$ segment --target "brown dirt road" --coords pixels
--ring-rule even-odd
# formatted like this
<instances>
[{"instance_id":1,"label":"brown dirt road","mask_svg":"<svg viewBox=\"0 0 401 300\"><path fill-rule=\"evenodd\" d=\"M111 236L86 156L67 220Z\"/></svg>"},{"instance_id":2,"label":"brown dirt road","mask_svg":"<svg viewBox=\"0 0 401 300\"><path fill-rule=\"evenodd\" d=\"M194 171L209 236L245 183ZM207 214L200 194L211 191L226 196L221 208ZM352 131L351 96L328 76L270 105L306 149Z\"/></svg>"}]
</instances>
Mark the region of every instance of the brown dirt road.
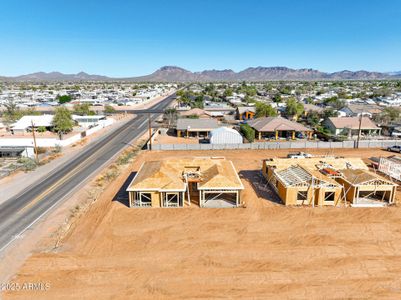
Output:
<instances>
[{"instance_id":1,"label":"brown dirt road","mask_svg":"<svg viewBox=\"0 0 401 300\"><path fill-rule=\"evenodd\" d=\"M287 151L229 151L157 152L140 154L131 169L122 174L80 220L66 238L57 252L38 252L28 259L13 281L18 283L31 282L50 283L48 291L9 291L4 294L4 299L25 299L29 297L44 299L78 298L83 299L192 299L229 298L248 299L289 298L293 299L374 298L397 299L401 297L401 211L399 207L383 208L289 208L276 204L257 195L248 180L254 178L260 168L262 158L285 155ZM111 201L132 170L136 171L144 160L164 159L184 156L224 156L233 161L243 180L246 190L243 195L248 208L228 209L200 209L195 207L178 209L130 209L118 201ZM385 153L379 150L347 150L335 153L347 156L367 157Z\"/></svg>"}]
</instances>

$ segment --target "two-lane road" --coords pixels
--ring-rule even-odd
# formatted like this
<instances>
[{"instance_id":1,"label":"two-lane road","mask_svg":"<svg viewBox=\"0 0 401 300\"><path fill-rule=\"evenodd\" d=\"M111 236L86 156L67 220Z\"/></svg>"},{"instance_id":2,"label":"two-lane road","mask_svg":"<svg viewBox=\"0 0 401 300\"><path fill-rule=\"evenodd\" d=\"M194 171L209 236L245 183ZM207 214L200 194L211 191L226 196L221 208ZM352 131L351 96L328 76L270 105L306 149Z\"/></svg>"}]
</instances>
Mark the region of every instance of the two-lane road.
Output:
<instances>
[{"instance_id":1,"label":"two-lane road","mask_svg":"<svg viewBox=\"0 0 401 300\"><path fill-rule=\"evenodd\" d=\"M98 141L89 146L72 160L64 164L49 174L44 178L36 182L27 188L21 193L9 199L0 205L0 253L8 247L15 240L22 237L24 232L51 210L75 191L82 184L92 176L112 158L136 139L143 135L148 128L148 120L144 115L139 115L120 127L115 129ZM163 111L173 100L176 94L174 94L148 109L150 112L155 111ZM152 120L156 119L160 114L152 114Z\"/></svg>"}]
</instances>

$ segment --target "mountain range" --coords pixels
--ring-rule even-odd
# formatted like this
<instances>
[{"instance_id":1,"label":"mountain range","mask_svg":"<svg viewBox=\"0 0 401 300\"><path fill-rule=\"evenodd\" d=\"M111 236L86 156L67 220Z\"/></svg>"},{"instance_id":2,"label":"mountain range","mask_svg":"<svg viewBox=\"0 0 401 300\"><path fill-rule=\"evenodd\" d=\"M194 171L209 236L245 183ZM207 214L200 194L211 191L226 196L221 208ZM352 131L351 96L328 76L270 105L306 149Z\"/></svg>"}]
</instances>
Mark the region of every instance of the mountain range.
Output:
<instances>
[{"instance_id":1,"label":"mountain range","mask_svg":"<svg viewBox=\"0 0 401 300\"><path fill-rule=\"evenodd\" d=\"M145 76L120 78L115 78L99 75L93 75L82 72L75 74L65 74L58 72L49 72L51 73L40 72L13 77L0 76L1 81L35 82L48 81L68 81L72 82L87 81L121 81L144 82L175 82L238 81L258 81L281 80L366 80L389 79L401 79L401 72L382 73L378 72L360 71L350 71L346 70L332 73L327 73L312 69L293 69L285 67L250 67L239 72L235 72L231 69L221 70L207 70L199 72L192 72L182 68L174 66L164 66L153 73Z\"/></svg>"}]
</instances>

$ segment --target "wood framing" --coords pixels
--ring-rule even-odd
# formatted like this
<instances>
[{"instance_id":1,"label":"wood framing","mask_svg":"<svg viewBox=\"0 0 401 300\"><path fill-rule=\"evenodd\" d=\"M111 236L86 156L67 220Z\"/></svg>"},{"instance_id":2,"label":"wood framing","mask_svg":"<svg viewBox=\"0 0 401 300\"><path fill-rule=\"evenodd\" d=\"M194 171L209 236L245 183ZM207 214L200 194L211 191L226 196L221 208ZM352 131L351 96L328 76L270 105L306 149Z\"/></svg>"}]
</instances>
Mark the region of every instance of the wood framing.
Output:
<instances>
[{"instance_id":1,"label":"wood framing","mask_svg":"<svg viewBox=\"0 0 401 300\"><path fill-rule=\"evenodd\" d=\"M263 163L262 172L268 183L276 192L285 205L336 205L348 203L355 205L357 204L376 205L390 204L394 202L397 185L369 171L367 167L360 158L315 157L311 158L297 159L277 159L265 160Z\"/></svg>"},{"instance_id":2,"label":"wood framing","mask_svg":"<svg viewBox=\"0 0 401 300\"><path fill-rule=\"evenodd\" d=\"M368 204L372 205L377 204L383 204L387 203L390 204L394 203L396 192L397 184L385 179L378 175L366 170L347 169L342 171L343 176L335 179L344 186L345 197L347 201L354 205Z\"/></svg>"},{"instance_id":3,"label":"wood framing","mask_svg":"<svg viewBox=\"0 0 401 300\"><path fill-rule=\"evenodd\" d=\"M141 167L127 189L129 196L129 207L182 207L186 205L191 205L191 202L198 202L200 207L237 207L241 205L241 201L240 194L243 187L242 183L231 161L226 160L222 157L212 158L203 158L156 161L145 162Z\"/></svg>"}]
</instances>

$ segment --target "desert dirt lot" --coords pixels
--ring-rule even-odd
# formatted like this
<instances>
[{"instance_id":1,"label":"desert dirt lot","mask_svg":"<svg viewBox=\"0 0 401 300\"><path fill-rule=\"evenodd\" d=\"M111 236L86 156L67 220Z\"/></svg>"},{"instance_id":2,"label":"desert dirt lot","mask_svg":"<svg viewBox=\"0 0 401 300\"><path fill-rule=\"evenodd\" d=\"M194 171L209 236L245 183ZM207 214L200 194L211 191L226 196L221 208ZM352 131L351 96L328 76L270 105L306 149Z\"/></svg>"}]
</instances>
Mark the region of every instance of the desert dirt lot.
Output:
<instances>
[{"instance_id":1,"label":"desert dirt lot","mask_svg":"<svg viewBox=\"0 0 401 300\"><path fill-rule=\"evenodd\" d=\"M313 299L320 298L381 298L396 299L401 297L401 211L399 207L379 208L326 208L286 207L265 199L271 195L257 192L249 181L258 177L262 158L287 155L288 151L255 150L245 151L142 152L137 158L131 168L119 177L71 230L57 251L40 251L29 258L12 281L17 283L32 282L48 283L51 287L45 291L9 291L4 294L5 299L24 299L35 296L44 299L74 298L95 299L139 299L162 298L178 299L199 298L207 299L212 298L264 299L269 298ZM233 161L242 178L245 188L242 198L246 201L247 207L234 209L202 209L195 207L176 209L130 209L124 204L118 191L132 172L137 170L143 161L180 157L185 156L224 156ZM335 155L367 157L388 154L380 150L363 150L336 150ZM327 152L310 151L322 154Z\"/></svg>"}]
</instances>

